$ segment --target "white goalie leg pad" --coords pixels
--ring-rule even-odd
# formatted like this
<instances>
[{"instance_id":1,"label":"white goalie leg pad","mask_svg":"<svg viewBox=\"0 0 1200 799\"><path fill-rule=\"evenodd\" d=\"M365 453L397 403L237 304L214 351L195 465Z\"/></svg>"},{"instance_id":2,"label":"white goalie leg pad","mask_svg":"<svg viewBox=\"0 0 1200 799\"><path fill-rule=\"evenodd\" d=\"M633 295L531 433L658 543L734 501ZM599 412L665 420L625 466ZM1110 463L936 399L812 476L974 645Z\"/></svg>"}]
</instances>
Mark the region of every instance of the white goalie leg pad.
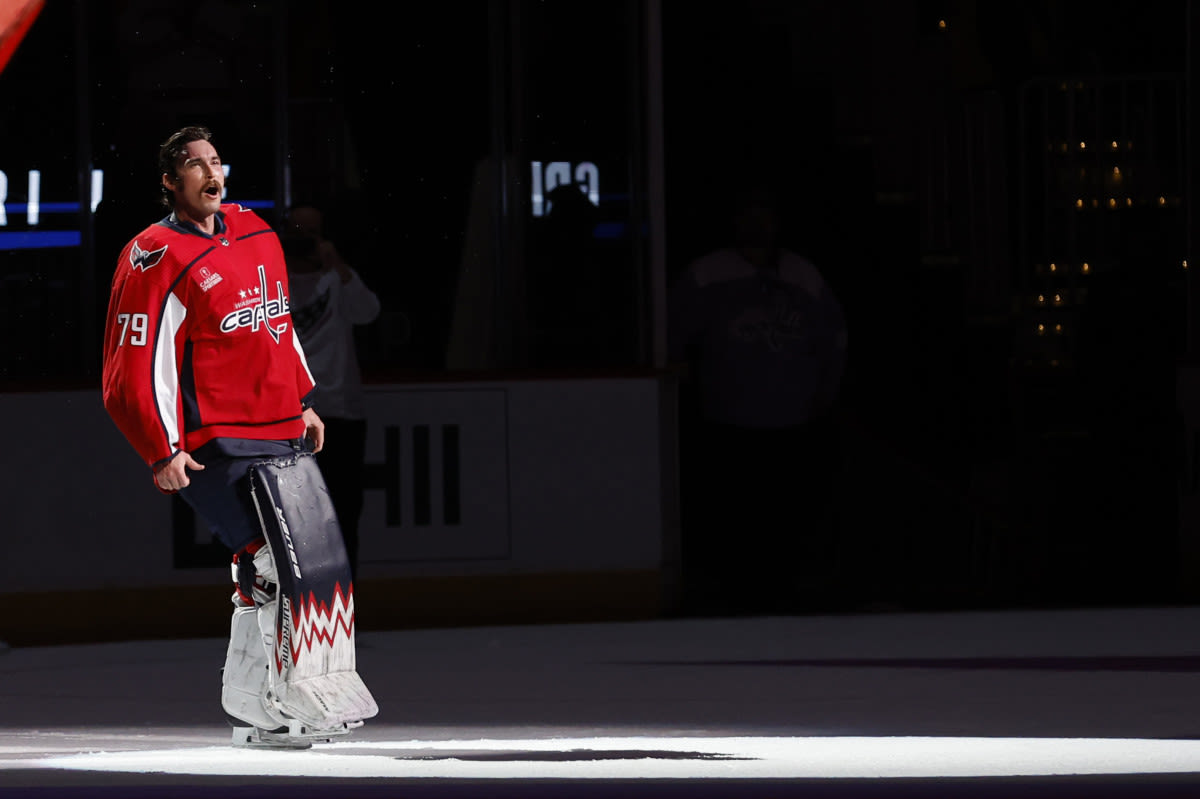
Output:
<instances>
[{"instance_id":1,"label":"white goalie leg pad","mask_svg":"<svg viewBox=\"0 0 1200 799\"><path fill-rule=\"evenodd\" d=\"M281 596L260 610L259 621L263 626L264 640L270 640L275 669L270 669L270 701L278 712L320 730L338 729L374 716L378 713L377 704L356 670L353 596L345 600L338 594L331 609L312 607L296 611L287 596ZM288 638L287 642L277 645L274 633L278 619L282 626L279 635Z\"/></svg>"},{"instance_id":2,"label":"white goalie leg pad","mask_svg":"<svg viewBox=\"0 0 1200 799\"><path fill-rule=\"evenodd\" d=\"M221 707L232 717L255 727L270 730L286 725L286 719L268 703L270 670L268 658L269 648L265 646L259 621L260 607L235 607L231 623L230 637L225 664L222 674Z\"/></svg>"},{"instance_id":3,"label":"white goalie leg pad","mask_svg":"<svg viewBox=\"0 0 1200 799\"><path fill-rule=\"evenodd\" d=\"M297 680L288 680L282 687L282 693L277 704L278 709L320 730L338 729L348 724L360 724L363 719L372 717L379 712L374 699L356 671L340 671Z\"/></svg>"}]
</instances>

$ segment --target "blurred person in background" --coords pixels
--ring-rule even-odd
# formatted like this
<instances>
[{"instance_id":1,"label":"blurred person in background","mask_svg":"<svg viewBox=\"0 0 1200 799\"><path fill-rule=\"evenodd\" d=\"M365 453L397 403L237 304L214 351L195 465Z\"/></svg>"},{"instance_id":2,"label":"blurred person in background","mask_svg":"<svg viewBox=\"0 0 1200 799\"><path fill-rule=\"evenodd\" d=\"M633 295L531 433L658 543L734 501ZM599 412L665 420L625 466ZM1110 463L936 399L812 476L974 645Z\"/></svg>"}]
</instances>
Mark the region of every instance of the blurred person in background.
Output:
<instances>
[{"instance_id":1,"label":"blurred person in background","mask_svg":"<svg viewBox=\"0 0 1200 799\"><path fill-rule=\"evenodd\" d=\"M319 412L327 430L326 445L316 458L323 471L342 530L353 575L357 576L359 553L359 525L363 504L366 434L366 404L355 338L355 327L372 323L380 314L381 304L377 294L365 284L358 272L347 264L332 241L325 236L324 212L314 204L296 204L287 211L280 235L289 274L292 319L316 382L311 405Z\"/></svg>"}]
</instances>

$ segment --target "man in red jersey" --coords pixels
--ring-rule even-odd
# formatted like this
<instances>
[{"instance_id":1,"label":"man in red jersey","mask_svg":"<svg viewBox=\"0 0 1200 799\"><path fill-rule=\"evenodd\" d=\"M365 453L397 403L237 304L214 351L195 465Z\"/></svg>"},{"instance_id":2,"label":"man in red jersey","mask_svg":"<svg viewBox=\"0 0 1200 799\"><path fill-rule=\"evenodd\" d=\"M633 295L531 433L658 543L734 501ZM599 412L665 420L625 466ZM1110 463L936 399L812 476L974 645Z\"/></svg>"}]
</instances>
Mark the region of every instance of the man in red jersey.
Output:
<instances>
[{"instance_id":1,"label":"man in red jersey","mask_svg":"<svg viewBox=\"0 0 1200 799\"><path fill-rule=\"evenodd\" d=\"M309 401L316 385L290 317L286 263L275 231L251 209L223 201L225 175L208 129L191 125L172 134L160 147L158 164L167 216L138 233L122 250L113 279L104 338L103 399L106 410L152 472L154 484L163 493L179 493L233 554L234 616L223 678L222 705L235 724L235 744L304 746L357 727L378 710L355 667L353 587L344 545L324 482L311 456L324 445L324 425Z\"/></svg>"}]
</instances>

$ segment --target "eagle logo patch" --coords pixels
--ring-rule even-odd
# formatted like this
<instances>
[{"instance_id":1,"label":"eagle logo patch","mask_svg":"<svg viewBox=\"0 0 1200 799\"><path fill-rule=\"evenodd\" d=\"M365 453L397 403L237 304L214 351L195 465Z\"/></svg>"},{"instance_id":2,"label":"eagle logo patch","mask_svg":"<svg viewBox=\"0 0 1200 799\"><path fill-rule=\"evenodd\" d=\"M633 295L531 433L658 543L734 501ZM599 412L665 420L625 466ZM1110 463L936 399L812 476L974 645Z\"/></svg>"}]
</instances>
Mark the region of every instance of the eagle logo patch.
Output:
<instances>
[{"instance_id":1,"label":"eagle logo patch","mask_svg":"<svg viewBox=\"0 0 1200 799\"><path fill-rule=\"evenodd\" d=\"M162 259L168 248L168 244L157 250L150 251L142 249L135 239L131 249L129 259L133 269L145 271L156 265Z\"/></svg>"}]
</instances>

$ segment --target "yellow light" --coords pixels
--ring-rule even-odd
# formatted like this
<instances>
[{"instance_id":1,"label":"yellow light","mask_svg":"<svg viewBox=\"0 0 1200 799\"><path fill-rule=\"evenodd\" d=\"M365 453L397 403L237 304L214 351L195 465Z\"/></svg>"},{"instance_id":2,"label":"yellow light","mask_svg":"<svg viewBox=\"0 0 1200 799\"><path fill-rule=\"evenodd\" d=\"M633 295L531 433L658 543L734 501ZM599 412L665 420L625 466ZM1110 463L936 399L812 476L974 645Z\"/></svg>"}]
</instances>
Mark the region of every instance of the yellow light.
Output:
<instances>
[{"instance_id":1,"label":"yellow light","mask_svg":"<svg viewBox=\"0 0 1200 799\"><path fill-rule=\"evenodd\" d=\"M938 20L938 29L944 31L947 27L947 22L943 19Z\"/></svg>"},{"instance_id":2,"label":"yellow light","mask_svg":"<svg viewBox=\"0 0 1200 799\"><path fill-rule=\"evenodd\" d=\"M1043 335L1045 331L1045 327L1044 324L1039 323L1037 326L1037 331L1038 335Z\"/></svg>"},{"instance_id":3,"label":"yellow light","mask_svg":"<svg viewBox=\"0 0 1200 799\"><path fill-rule=\"evenodd\" d=\"M1165 205L1166 201L1165 197L1160 196L1159 198L1158 196L1158 204L1161 206Z\"/></svg>"},{"instance_id":4,"label":"yellow light","mask_svg":"<svg viewBox=\"0 0 1200 799\"><path fill-rule=\"evenodd\" d=\"M1121 171L1119 167L1114 166L1112 171L1114 177L1119 179L1121 175ZM1116 147L1115 141L1113 147Z\"/></svg>"},{"instance_id":5,"label":"yellow light","mask_svg":"<svg viewBox=\"0 0 1200 799\"><path fill-rule=\"evenodd\" d=\"M1039 294L1037 297L1037 303L1040 305L1044 305L1045 301L1045 299L1044 295Z\"/></svg>"},{"instance_id":6,"label":"yellow light","mask_svg":"<svg viewBox=\"0 0 1200 799\"><path fill-rule=\"evenodd\" d=\"M1050 265L1049 263L1049 271L1052 272L1056 272L1057 270L1057 266L1055 263L1051 263Z\"/></svg>"},{"instance_id":7,"label":"yellow light","mask_svg":"<svg viewBox=\"0 0 1200 799\"><path fill-rule=\"evenodd\" d=\"M1126 206L1128 207L1132 207L1133 205L1133 201L1131 197L1127 197L1126 200Z\"/></svg>"},{"instance_id":8,"label":"yellow light","mask_svg":"<svg viewBox=\"0 0 1200 799\"><path fill-rule=\"evenodd\" d=\"M1076 200L1076 207L1080 209L1082 209L1084 205L1084 202L1082 198L1080 198Z\"/></svg>"},{"instance_id":9,"label":"yellow light","mask_svg":"<svg viewBox=\"0 0 1200 799\"><path fill-rule=\"evenodd\" d=\"M1117 200L1114 198L1110 198L1108 202L1110 209L1115 209L1117 206Z\"/></svg>"},{"instance_id":10,"label":"yellow light","mask_svg":"<svg viewBox=\"0 0 1200 799\"><path fill-rule=\"evenodd\" d=\"M1081 150L1085 150L1087 146L1086 142L1084 141L1080 141L1079 145L1079 149Z\"/></svg>"},{"instance_id":11,"label":"yellow light","mask_svg":"<svg viewBox=\"0 0 1200 799\"><path fill-rule=\"evenodd\" d=\"M1062 325L1060 324L1056 324L1055 327L1055 331L1058 335L1062 333Z\"/></svg>"},{"instance_id":12,"label":"yellow light","mask_svg":"<svg viewBox=\"0 0 1200 799\"><path fill-rule=\"evenodd\" d=\"M1092 207L1095 208L1099 207L1099 201L1097 198L1093 198L1092 201Z\"/></svg>"},{"instance_id":13,"label":"yellow light","mask_svg":"<svg viewBox=\"0 0 1200 799\"><path fill-rule=\"evenodd\" d=\"M1054 304L1059 305L1062 303L1062 298L1061 294L1055 294L1054 297Z\"/></svg>"},{"instance_id":14,"label":"yellow light","mask_svg":"<svg viewBox=\"0 0 1200 799\"><path fill-rule=\"evenodd\" d=\"M1060 144L1059 148L1060 152L1065 153L1066 153L1068 149L1068 145L1065 141Z\"/></svg>"},{"instance_id":15,"label":"yellow light","mask_svg":"<svg viewBox=\"0 0 1200 799\"><path fill-rule=\"evenodd\" d=\"M1185 271L1188 267L1188 263L1186 259L1185 258L1182 262L1182 267Z\"/></svg>"},{"instance_id":16,"label":"yellow light","mask_svg":"<svg viewBox=\"0 0 1200 799\"><path fill-rule=\"evenodd\" d=\"M1111 149L1115 151L1119 148L1119 143L1115 140L1111 142Z\"/></svg>"},{"instance_id":17,"label":"yellow light","mask_svg":"<svg viewBox=\"0 0 1200 799\"><path fill-rule=\"evenodd\" d=\"M1084 274L1088 274L1090 271L1090 263L1084 262L1081 266L1081 272Z\"/></svg>"}]
</instances>

